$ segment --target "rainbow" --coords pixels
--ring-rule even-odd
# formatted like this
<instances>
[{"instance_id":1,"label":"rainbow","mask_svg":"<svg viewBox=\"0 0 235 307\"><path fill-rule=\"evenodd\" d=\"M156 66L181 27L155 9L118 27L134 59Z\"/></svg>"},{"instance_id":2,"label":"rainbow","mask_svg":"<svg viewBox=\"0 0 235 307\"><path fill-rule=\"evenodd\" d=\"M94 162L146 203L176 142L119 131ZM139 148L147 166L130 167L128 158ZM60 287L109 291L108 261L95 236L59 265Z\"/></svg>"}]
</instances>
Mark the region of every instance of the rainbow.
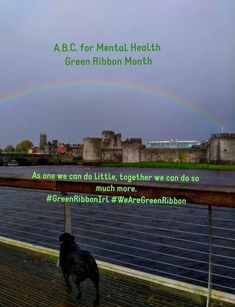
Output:
<instances>
[{"instance_id":1,"label":"rainbow","mask_svg":"<svg viewBox=\"0 0 235 307\"><path fill-rule=\"evenodd\" d=\"M197 106L197 108L193 102L190 102L181 97L179 97L171 93L155 88L149 87L143 84L126 81L102 80L67 80L63 81L54 81L48 82L44 84L37 85L27 88L19 89L11 93L4 95L0 96L0 103L7 102L23 97L27 96L41 92L60 88L64 88L74 86L74 87L87 86L91 86L110 87L114 88L132 90L142 92L147 94L156 96L166 98L185 107L202 116L208 120L215 125L220 127L222 123L217 119L203 109Z\"/></svg>"}]
</instances>

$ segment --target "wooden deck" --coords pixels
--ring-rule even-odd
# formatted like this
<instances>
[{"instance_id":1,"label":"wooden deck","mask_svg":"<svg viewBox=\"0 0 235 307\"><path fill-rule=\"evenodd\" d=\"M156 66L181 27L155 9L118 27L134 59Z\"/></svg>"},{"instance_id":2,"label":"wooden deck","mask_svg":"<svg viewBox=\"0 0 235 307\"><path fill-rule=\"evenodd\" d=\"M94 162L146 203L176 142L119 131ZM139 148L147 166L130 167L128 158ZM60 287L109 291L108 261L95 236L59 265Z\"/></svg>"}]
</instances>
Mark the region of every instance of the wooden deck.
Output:
<instances>
[{"instance_id":1,"label":"wooden deck","mask_svg":"<svg viewBox=\"0 0 235 307\"><path fill-rule=\"evenodd\" d=\"M78 301L76 301L76 288L73 294L66 294L62 273L56 265L57 258L0 243L0 307L13 307L17 306L28 307L59 307L92 306L92 302L95 296L94 286L87 280L82 285L83 297ZM120 274L111 272L105 270L101 270L101 282L100 289L101 295L100 306L109 307L126 306L147 307L145 306L174 307L194 307L205 306L206 299L201 297L197 297L182 291L171 289ZM231 306L233 305L223 303L222 305L218 302L212 302L212 306Z\"/></svg>"}]
</instances>

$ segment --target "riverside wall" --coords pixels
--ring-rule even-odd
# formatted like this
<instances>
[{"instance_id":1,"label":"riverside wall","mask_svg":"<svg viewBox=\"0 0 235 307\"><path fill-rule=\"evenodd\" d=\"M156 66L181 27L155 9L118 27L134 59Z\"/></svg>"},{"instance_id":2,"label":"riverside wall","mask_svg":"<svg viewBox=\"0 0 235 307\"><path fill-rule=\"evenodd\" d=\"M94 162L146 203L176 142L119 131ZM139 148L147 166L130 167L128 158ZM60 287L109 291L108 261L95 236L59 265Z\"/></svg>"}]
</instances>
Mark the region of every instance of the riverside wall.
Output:
<instances>
[{"instance_id":1,"label":"riverside wall","mask_svg":"<svg viewBox=\"0 0 235 307\"><path fill-rule=\"evenodd\" d=\"M180 149L176 148L168 149L161 149L145 148L140 150L140 161L146 161L177 162L190 162L195 163L206 162L206 149L196 148L184 148Z\"/></svg>"}]
</instances>

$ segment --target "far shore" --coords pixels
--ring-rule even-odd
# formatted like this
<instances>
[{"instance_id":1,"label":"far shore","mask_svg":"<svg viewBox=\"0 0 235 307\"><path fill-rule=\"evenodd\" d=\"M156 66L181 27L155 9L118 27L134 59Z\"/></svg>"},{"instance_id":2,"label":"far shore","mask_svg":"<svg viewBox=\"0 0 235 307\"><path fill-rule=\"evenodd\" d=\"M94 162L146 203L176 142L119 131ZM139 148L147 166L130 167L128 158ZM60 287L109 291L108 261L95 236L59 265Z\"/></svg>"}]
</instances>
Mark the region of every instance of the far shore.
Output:
<instances>
[{"instance_id":1,"label":"far shore","mask_svg":"<svg viewBox=\"0 0 235 307\"><path fill-rule=\"evenodd\" d=\"M149 168L159 168L180 169L193 169L212 170L235 170L235 165L233 164L217 164L199 163L179 162L160 162L156 161L156 162L149 161L145 161L145 162L122 163L103 163L99 164L99 166L108 167L128 167Z\"/></svg>"},{"instance_id":2,"label":"far shore","mask_svg":"<svg viewBox=\"0 0 235 307\"><path fill-rule=\"evenodd\" d=\"M76 158L69 161L64 160L64 162L62 157L60 162L54 163L44 163L47 161L40 161L40 163L18 163L14 159L15 163L9 163L8 165L9 167L26 166L33 166L39 165L37 166L50 165L73 165L88 166L86 165L101 167L119 167L148 168L154 168L177 169L188 169L211 170L226 170L235 171L235 164L216 164L202 163L180 162L171 162L153 161L131 162L106 162L88 163L84 162L81 158ZM7 166L5 163L0 166Z\"/></svg>"}]
</instances>

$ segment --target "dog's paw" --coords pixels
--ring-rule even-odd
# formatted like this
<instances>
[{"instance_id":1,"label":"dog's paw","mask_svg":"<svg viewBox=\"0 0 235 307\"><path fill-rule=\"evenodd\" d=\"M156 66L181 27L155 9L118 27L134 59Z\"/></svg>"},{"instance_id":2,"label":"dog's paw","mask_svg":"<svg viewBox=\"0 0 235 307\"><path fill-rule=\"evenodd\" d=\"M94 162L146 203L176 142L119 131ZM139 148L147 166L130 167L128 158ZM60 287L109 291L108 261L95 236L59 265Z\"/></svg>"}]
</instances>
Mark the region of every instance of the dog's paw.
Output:
<instances>
[{"instance_id":1,"label":"dog's paw","mask_svg":"<svg viewBox=\"0 0 235 307\"><path fill-rule=\"evenodd\" d=\"M93 302L93 305L94 307L99 305L99 299L95 299Z\"/></svg>"}]
</instances>

